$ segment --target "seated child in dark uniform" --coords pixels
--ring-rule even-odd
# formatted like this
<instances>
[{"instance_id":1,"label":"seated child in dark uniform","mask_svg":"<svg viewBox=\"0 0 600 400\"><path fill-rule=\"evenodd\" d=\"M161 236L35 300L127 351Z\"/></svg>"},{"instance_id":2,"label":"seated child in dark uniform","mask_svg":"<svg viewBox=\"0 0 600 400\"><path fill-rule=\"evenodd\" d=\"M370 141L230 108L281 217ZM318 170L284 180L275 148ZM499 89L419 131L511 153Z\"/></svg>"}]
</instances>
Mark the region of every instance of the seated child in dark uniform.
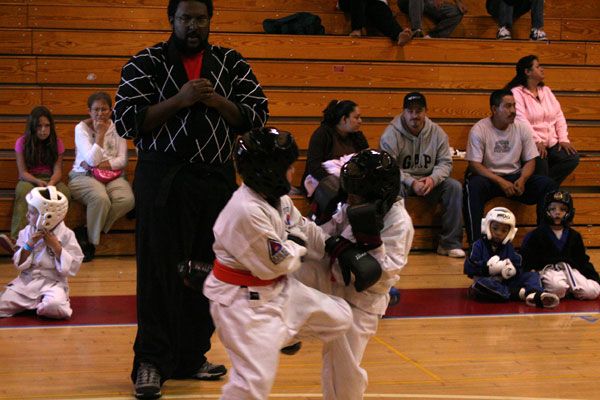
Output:
<instances>
[{"instance_id":1,"label":"seated child in dark uniform","mask_svg":"<svg viewBox=\"0 0 600 400\"><path fill-rule=\"evenodd\" d=\"M507 301L513 299L525 300L526 305L550 308L556 307L559 303L559 298L555 294L544 292L538 273L533 271L522 271L522 258L515 250L511 242L514 238L517 231L515 215L505 207L496 207L489 211L482 221L482 237L474 242L470 256L464 262L464 273L475 281L469 289L470 296L478 300L497 302Z\"/></svg>"},{"instance_id":2,"label":"seated child in dark uniform","mask_svg":"<svg viewBox=\"0 0 600 400\"><path fill-rule=\"evenodd\" d=\"M545 212L543 222L525 237L521 250L523 257L523 264L526 268L539 271L545 289L561 298L569 294L580 300L594 300L600 296L600 276L590 261L585 248L581 235L570 226L575 214L572 197L568 191L555 191L549 193L545 196L544 207Z\"/></svg>"}]
</instances>

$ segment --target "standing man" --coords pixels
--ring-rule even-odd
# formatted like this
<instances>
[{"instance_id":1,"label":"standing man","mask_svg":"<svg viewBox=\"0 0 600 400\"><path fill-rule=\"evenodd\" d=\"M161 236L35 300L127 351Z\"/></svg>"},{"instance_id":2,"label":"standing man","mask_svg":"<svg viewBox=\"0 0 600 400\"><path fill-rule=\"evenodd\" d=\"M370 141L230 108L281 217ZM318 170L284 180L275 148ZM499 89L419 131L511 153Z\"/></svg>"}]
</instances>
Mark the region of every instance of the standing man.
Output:
<instances>
[{"instance_id":1,"label":"standing man","mask_svg":"<svg viewBox=\"0 0 600 400\"><path fill-rule=\"evenodd\" d=\"M533 174L535 167L535 159L539 154L530 129L523 122L515 121L516 111L512 91L503 89L492 92L490 99L490 105L492 116L478 121L470 130L466 154L469 166L465 177L464 212L469 243L472 244L481 237L481 224L485 203L495 197L505 196L526 204L537 204L538 224L543 216L544 198L547 192L557 190L557 184L549 177Z\"/></svg>"},{"instance_id":2,"label":"standing man","mask_svg":"<svg viewBox=\"0 0 600 400\"><path fill-rule=\"evenodd\" d=\"M135 175L138 330L134 346L135 355L132 374L136 398L159 398L162 383L168 379L217 379L226 373L225 366L208 363L205 355L210 348L210 338L214 330L207 299L198 291L185 285L177 270L177 264L190 259L206 273L214 261L212 228L215 220L235 189L235 172L231 161L232 147L237 134L264 125L268 117L267 100L248 63L234 50L210 45L208 39L213 8L212 0L169 0L168 16L172 29L171 37L166 41L145 49L133 57L123 68L114 111L115 124L120 135L134 140L139 154ZM201 288L202 284L196 278L194 286Z\"/></svg>"},{"instance_id":3,"label":"standing man","mask_svg":"<svg viewBox=\"0 0 600 400\"><path fill-rule=\"evenodd\" d=\"M452 159L448 142L448 137L441 127L430 120L427 116L427 108L425 96L417 92L413 92L406 95L403 102L403 112L394 118L385 130L380 140L380 147L392 155L396 160L400 168L402 186L401 191L410 196L420 196L430 203L435 204L441 201L443 207L441 231L437 254L460 258L465 257L465 253L462 249L462 212L461 208L462 194L461 184L450 176L452 168Z\"/></svg>"}]
</instances>

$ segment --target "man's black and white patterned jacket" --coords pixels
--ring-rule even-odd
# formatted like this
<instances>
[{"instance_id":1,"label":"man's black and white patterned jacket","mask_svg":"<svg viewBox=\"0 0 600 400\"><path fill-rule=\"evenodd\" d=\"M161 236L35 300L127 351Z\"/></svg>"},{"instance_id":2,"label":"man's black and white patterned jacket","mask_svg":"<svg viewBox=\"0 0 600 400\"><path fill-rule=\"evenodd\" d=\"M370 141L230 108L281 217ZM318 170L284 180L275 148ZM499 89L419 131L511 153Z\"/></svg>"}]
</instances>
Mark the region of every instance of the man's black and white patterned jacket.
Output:
<instances>
[{"instance_id":1,"label":"man's black and white patterned jacket","mask_svg":"<svg viewBox=\"0 0 600 400\"><path fill-rule=\"evenodd\" d=\"M188 80L180 55L171 39L145 49L134 56L123 66L120 85L117 92L113 118L119 135L133 140L139 152L160 152L169 153L189 162L200 162L208 164L225 164L230 158L236 135L255 128L264 126L268 118L268 101L250 66L239 53L231 49L210 45L205 50L200 77L209 79L213 84L215 91L237 105L245 121L244 126L234 131L218 111L199 103L181 110L164 124L150 133L142 136L139 131L149 106L159 103L177 94L181 88Z\"/></svg>"}]
</instances>

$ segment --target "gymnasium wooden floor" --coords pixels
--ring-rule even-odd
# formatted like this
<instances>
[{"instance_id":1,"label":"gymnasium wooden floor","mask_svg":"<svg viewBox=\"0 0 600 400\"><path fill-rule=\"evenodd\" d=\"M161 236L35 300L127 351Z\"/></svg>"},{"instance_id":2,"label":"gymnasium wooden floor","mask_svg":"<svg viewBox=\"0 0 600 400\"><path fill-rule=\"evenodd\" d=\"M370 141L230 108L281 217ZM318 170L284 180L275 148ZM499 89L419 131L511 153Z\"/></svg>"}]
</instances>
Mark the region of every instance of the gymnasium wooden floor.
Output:
<instances>
[{"instance_id":1,"label":"gymnasium wooden floor","mask_svg":"<svg viewBox=\"0 0 600 400\"><path fill-rule=\"evenodd\" d=\"M488 315L480 310L477 315L387 318L381 321L379 331L370 343L363 364L370 376L366 399L487 399L501 400L550 399L600 399L600 301L579 304L580 312L553 312L541 311L517 304L503 312ZM79 275L71 280L71 294L75 307L72 323L63 325L38 320L35 316L16 317L30 324L12 323L0 319L0 399L131 399L132 387L128 378L132 356L132 341L136 330L130 315L135 316L131 300L134 293L135 265L132 257L101 258L84 265ZM432 289L422 293L442 293L431 297L430 309L443 308L446 293L457 293L454 289L467 287L470 281L462 275L462 262L424 252L411 255L399 286L406 293L421 292L415 289ZM320 399L320 344L305 340L303 349L295 356L282 356L271 399ZM223 382L167 381L163 389L164 399L217 399ZM230 365L226 354L215 335L209 360ZM5 284L16 274L8 257L0 260L0 283ZM87 304L84 299L100 299L100 305L111 299L113 310L75 308L77 304ZM92 314L85 324L75 325L77 314ZM600 250L593 250L592 261L600 267ZM112 314L126 322L110 323Z\"/></svg>"}]
</instances>

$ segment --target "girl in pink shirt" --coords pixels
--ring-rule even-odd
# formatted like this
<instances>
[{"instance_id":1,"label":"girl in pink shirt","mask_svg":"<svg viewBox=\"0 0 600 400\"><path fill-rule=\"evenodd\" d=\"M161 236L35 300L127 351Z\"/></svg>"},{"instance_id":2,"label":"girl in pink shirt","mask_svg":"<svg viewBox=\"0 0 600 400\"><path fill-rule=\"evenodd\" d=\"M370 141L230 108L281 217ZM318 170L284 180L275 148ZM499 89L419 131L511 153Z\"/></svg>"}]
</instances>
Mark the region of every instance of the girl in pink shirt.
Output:
<instances>
[{"instance_id":1,"label":"girl in pink shirt","mask_svg":"<svg viewBox=\"0 0 600 400\"><path fill-rule=\"evenodd\" d=\"M567 176L572 173L579 163L579 156L569 140L566 121L559 102L548 87L544 85L544 71L536 55L529 55L520 59L516 66L516 76L508 83L507 88L512 90L516 105L516 118L530 127L540 155L536 162L536 169L535 174L550 176L559 186Z\"/></svg>"},{"instance_id":2,"label":"girl in pink shirt","mask_svg":"<svg viewBox=\"0 0 600 400\"><path fill-rule=\"evenodd\" d=\"M38 106L33 109L28 118L24 135L18 138L15 144L15 153L19 180L16 187L11 228L11 239L16 238L20 230L27 225L26 215L27 211L27 203L24 197L35 187L54 186L69 199L70 192L67 186L61 182L62 176L62 164L64 149L63 142L57 136L54 121L50 112L46 107Z\"/></svg>"}]
</instances>

